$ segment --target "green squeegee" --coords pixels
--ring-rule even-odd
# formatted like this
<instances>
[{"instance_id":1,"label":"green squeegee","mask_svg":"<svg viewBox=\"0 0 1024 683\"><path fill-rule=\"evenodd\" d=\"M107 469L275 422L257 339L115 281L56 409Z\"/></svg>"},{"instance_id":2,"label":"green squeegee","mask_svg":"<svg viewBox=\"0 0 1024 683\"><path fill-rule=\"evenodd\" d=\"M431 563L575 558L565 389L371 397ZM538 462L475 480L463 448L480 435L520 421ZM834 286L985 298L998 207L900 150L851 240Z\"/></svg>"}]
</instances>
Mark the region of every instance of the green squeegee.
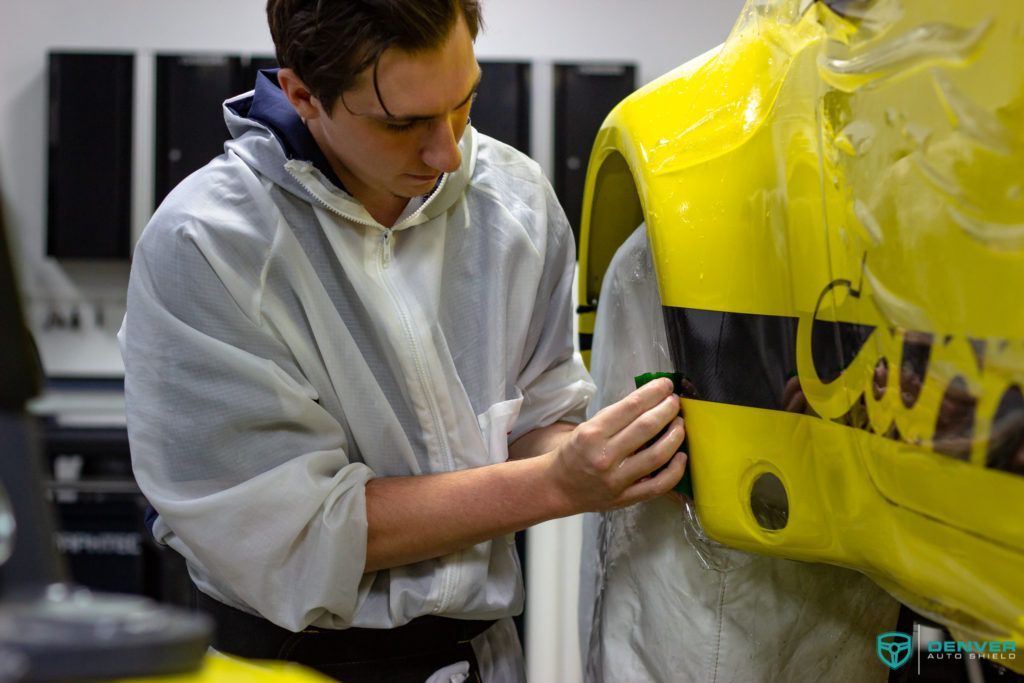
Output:
<instances>
[{"instance_id":1,"label":"green squeegee","mask_svg":"<svg viewBox=\"0 0 1024 683\"><path fill-rule=\"evenodd\" d=\"M639 375L634 378L637 389L651 381L664 377L671 379L673 383L674 391L677 395L684 395L683 378L682 373L652 372ZM689 463L687 462L686 471L681 479L673 489L679 493L692 498L693 492ZM687 439L685 437L681 447L682 452L688 453ZM664 434L664 430L660 434L649 442L645 447L650 445Z\"/></svg>"}]
</instances>

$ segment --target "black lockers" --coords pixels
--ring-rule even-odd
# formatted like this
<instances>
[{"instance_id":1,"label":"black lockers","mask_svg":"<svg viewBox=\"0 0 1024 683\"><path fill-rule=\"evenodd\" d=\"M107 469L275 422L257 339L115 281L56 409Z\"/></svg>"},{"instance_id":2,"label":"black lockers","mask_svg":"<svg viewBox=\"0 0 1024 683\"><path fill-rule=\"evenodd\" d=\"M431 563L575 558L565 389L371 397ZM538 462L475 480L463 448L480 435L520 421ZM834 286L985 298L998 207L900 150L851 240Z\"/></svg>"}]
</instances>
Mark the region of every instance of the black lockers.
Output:
<instances>
[{"instance_id":1,"label":"black lockers","mask_svg":"<svg viewBox=\"0 0 1024 683\"><path fill-rule=\"evenodd\" d=\"M132 55L57 53L50 55L50 121L47 255L68 258L127 258L130 249L133 80ZM227 135L221 112L221 101L252 88L257 69L274 67L273 58L220 55L160 55L156 61L156 104L154 205L158 204L177 183L221 152ZM577 235L586 167L594 136L608 111L635 88L636 68L630 64L555 64L554 186ZM484 62L483 82L471 116L477 129L530 153L530 65L523 62Z\"/></svg>"},{"instance_id":2,"label":"black lockers","mask_svg":"<svg viewBox=\"0 0 1024 683\"><path fill-rule=\"evenodd\" d=\"M587 166L594 140L602 122L614 106L636 89L636 66L631 64L556 64L554 68L555 103L554 160L554 188L570 222L578 245L583 195Z\"/></svg>"},{"instance_id":3,"label":"black lockers","mask_svg":"<svg viewBox=\"0 0 1024 683\"><path fill-rule=\"evenodd\" d=\"M221 106L224 100L252 89L259 69L276 67L276 61L270 57L247 57L223 55L159 55L156 59L156 112L154 206L158 205L181 180L220 154L228 137Z\"/></svg>"},{"instance_id":4,"label":"black lockers","mask_svg":"<svg viewBox=\"0 0 1024 683\"><path fill-rule=\"evenodd\" d=\"M479 131L511 145L526 154L530 155L530 107L531 71L529 63L517 62L491 62L481 61L482 79L476 99L471 110L472 125Z\"/></svg>"},{"instance_id":5,"label":"black lockers","mask_svg":"<svg viewBox=\"0 0 1024 683\"><path fill-rule=\"evenodd\" d=\"M82 54L57 52L49 54L49 103L47 255L60 258L128 258L130 246L131 212L131 180L134 59L132 55L106 54Z\"/></svg>"}]
</instances>

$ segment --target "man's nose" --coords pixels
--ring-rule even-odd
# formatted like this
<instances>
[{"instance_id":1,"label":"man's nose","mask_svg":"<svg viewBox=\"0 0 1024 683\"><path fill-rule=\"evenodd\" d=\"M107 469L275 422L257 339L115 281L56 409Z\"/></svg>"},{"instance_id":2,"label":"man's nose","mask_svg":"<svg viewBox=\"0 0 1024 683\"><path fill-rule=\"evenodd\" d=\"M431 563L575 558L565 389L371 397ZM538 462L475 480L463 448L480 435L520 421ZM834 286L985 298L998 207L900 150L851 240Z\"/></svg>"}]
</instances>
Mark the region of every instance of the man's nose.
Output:
<instances>
[{"instance_id":1,"label":"man's nose","mask_svg":"<svg viewBox=\"0 0 1024 683\"><path fill-rule=\"evenodd\" d=\"M431 126L428 140L422 156L424 162L432 168L445 173L451 173L458 169L461 164L461 152L458 146L458 141L454 127L456 122L450 117L434 121Z\"/></svg>"}]
</instances>

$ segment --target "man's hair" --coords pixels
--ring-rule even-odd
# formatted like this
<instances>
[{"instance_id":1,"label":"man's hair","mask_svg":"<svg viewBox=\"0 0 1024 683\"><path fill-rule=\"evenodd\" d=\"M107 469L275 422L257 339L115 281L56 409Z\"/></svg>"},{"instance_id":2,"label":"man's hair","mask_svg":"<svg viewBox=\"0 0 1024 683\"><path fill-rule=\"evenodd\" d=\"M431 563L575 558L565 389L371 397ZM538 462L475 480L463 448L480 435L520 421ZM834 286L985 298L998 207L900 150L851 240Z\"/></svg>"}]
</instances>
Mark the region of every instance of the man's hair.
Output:
<instances>
[{"instance_id":1,"label":"man's hair","mask_svg":"<svg viewBox=\"0 0 1024 683\"><path fill-rule=\"evenodd\" d=\"M377 63L382 53L391 46L413 54L442 47L461 14L465 20L472 38L476 38L482 23L479 0L267 0L267 16L279 66L294 70L329 114L340 96L354 85L359 74L372 65L375 90Z\"/></svg>"}]
</instances>

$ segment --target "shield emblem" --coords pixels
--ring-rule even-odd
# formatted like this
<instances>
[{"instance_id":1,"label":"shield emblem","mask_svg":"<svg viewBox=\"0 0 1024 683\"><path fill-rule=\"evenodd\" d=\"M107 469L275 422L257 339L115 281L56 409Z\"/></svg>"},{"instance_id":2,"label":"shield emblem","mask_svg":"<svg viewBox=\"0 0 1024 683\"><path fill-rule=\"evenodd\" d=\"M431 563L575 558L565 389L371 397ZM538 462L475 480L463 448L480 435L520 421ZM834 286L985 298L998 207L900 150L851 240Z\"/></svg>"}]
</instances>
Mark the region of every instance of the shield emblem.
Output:
<instances>
[{"instance_id":1,"label":"shield emblem","mask_svg":"<svg viewBox=\"0 0 1024 683\"><path fill-rule=\"evenodd\" d=\"M893 631L884 633L877 636L876 652L880 660L888 667L893 670L897 669L905 664L911 657L912 636L906 633Z\"/></svg>"}]
</instances>

